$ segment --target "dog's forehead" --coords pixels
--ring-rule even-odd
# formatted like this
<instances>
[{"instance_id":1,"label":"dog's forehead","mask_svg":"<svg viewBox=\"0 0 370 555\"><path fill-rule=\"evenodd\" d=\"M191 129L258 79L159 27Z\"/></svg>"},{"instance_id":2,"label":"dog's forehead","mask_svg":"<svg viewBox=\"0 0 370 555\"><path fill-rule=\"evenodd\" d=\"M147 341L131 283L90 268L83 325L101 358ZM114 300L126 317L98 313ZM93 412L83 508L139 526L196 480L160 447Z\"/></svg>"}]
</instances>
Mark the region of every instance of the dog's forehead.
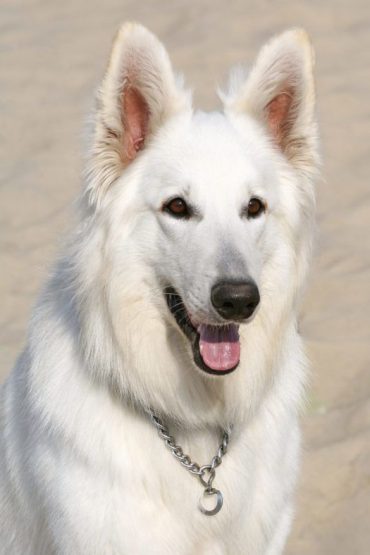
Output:
<instances>
[{"instance_id":1,"label":"dog's forehead","mask_svg":"<svg viewBox=\"0 0 370 555\"><path fill-rule=\"evenodd\" d=\"M231 183L235 186L258 182L262 181L263 164L261 162L257 147L253 145L253 141L245 141L227 118L221 113L216 112L212 113L196 112L188 122L186 126L179 126L173 130L173 135L169 137L166 148L167 152L166 161L167 168L180 174L190 184L194 183L198 189L203 186L208 188L211 182L220 187L228 187Z\"/></svg>"}]
</instances>

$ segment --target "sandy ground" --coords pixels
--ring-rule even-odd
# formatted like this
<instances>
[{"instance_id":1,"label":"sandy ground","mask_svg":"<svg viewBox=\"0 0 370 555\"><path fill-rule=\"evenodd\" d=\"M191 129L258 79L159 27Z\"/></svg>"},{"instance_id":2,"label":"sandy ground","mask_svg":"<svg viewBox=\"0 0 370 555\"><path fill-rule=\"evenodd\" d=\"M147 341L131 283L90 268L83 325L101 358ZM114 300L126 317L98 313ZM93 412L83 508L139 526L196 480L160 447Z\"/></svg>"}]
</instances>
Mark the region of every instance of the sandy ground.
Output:
<instances>
[{"instance_id":1,"label":"sandy ground","mask_svg":"<svg viewBox=\"0 0 370 555\"><path fill-rule=\"evenodd\" d=\"M92 94L102 72L112 37L119 23L126 19L140 20L160 36L169 48L175 65L196 89L196 104L208 109L218 105L213 86L224 79L230 65L252 60L259 46L272 34L292 25L305 26L311 34L317 51L317 80L326 178L318 190L318 216L319 228L314 270L302 318L302 330L307 339L314 369L311 401L304 420L305 438L304 464L299 488L297 517L287 551L290 555L365 555L370 553L370 393L369 351L370 291L370 189L369 180L370 108L370 4L368 0L342 1L293 1L253 0L165 1L92 0L34 1L2 0L0 8L0 118L1 163L0 168L0 303L0 375L4 377L11 367L24 340L26 325L32 304L52 258L60 235L67 228L71 205L78 191L81 166L82 124L91 104Z\"/></svg>"}]
</instances>

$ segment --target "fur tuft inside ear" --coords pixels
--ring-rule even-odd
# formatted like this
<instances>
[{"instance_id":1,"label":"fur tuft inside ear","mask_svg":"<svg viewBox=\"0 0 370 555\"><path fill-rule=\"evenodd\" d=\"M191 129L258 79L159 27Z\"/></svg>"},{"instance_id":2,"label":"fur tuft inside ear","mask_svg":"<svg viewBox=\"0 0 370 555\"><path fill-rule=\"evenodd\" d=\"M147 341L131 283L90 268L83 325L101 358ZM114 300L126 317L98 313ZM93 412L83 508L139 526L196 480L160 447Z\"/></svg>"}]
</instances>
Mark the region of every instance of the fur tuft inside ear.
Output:
<instances>
[{"instance_id":1,"label":"fur tuft inside ear","mask_svg":"<svg viewBox=\"0 0 370 555\"><path fill-rule=\"evenodd\" d=\"M316 141L315 102L313 71L314 59L312 47L308 37L304 30L294 29L274 38L263 47L252 70L242 84L234 85L227 95L223 95L226 112L230 114L244 114L254 117L264 126L272 139L292 164L299 168L308 163L317 164Z\"/></svg>"},{"instance_id":2,"label":"fur tuft inside ear","mask_svg":"<svg viewBox=\"0 0 370 555\"><path fill-rule=\"evenodd\" d=\"M167 52L159 40L142 25L134 23L126 23L120 29L114 42L109 62L98 96L94 127L93 144L88 161L87 174L87 191L90 203L98 205L112 182L120 176L125 167L131 163L146 146L151 136L171 117L183 111L191 109L190 95L182 86L173 71Z\"/></svg>"}]
</instances>

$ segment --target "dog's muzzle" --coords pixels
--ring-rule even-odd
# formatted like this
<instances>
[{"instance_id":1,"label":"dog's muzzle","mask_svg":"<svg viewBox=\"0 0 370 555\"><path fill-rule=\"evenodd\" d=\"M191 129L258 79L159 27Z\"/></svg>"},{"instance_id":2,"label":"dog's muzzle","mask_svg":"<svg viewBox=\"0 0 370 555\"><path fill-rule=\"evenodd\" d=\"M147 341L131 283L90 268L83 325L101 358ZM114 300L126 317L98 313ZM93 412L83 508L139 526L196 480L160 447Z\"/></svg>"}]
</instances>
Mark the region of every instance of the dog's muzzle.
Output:
<instances>
[{"instance_id":1,"label":"dog's muzzle","mask_svg":"<svg viewBox=\"0 0 370 555\"><path fill-rule=\"evenodd\" d=\"M238 324L231 322L223 325L195 324L189 314L181 297L172 286L166 288L164 292L167 304L178 326L190 342L192 349L194 362L201 369L207 373L220 376L230 373L236 369L240 360L240 345L238 329Z\"/></svg>"}]
</instances>

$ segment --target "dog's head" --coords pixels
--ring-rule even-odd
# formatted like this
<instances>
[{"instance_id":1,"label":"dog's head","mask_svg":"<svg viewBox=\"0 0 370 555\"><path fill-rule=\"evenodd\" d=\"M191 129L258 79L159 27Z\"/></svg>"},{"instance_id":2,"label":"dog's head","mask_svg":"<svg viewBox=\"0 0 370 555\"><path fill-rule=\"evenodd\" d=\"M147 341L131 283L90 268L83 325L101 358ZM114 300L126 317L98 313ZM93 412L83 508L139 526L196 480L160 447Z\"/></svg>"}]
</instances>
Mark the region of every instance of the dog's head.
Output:
<instances>
[{"instance_id":1,"label":"dog's head","mask_svg":"<svg viewBox=\"0 0 370 555\"><path fill-rule=\"evenodd\" d=\"M94 239L90 241L90 256L95 256L93 297L89 298L96 314L98 305L104 306L105 325L90 324L90 333L95 336L97 328L113 336L105 343L116 343L131 372L144 367L158 379L169 380L168 375L200 371L219 376L230 373L238 367L244 351L253 357L253 348L261 348L261 333L266 339L270 329L292 311L306 271L313 206L312 178L317 165L311 45L302 30L291 30L270 41L261 52L254 67L246 78L234 78L228 93L222 95L225 110L221 113L193 113L189 94L174 75L164 46L148 31L138 24L125 24L115 40L109 64L99 93L92 147L88 163L86 195ZM142 385L148 389L152 382L144 379ZM91 261L87 266L91 281ZM95 343L101 345L101 338L95 337Z\"/></svg>"}]
</instances>

